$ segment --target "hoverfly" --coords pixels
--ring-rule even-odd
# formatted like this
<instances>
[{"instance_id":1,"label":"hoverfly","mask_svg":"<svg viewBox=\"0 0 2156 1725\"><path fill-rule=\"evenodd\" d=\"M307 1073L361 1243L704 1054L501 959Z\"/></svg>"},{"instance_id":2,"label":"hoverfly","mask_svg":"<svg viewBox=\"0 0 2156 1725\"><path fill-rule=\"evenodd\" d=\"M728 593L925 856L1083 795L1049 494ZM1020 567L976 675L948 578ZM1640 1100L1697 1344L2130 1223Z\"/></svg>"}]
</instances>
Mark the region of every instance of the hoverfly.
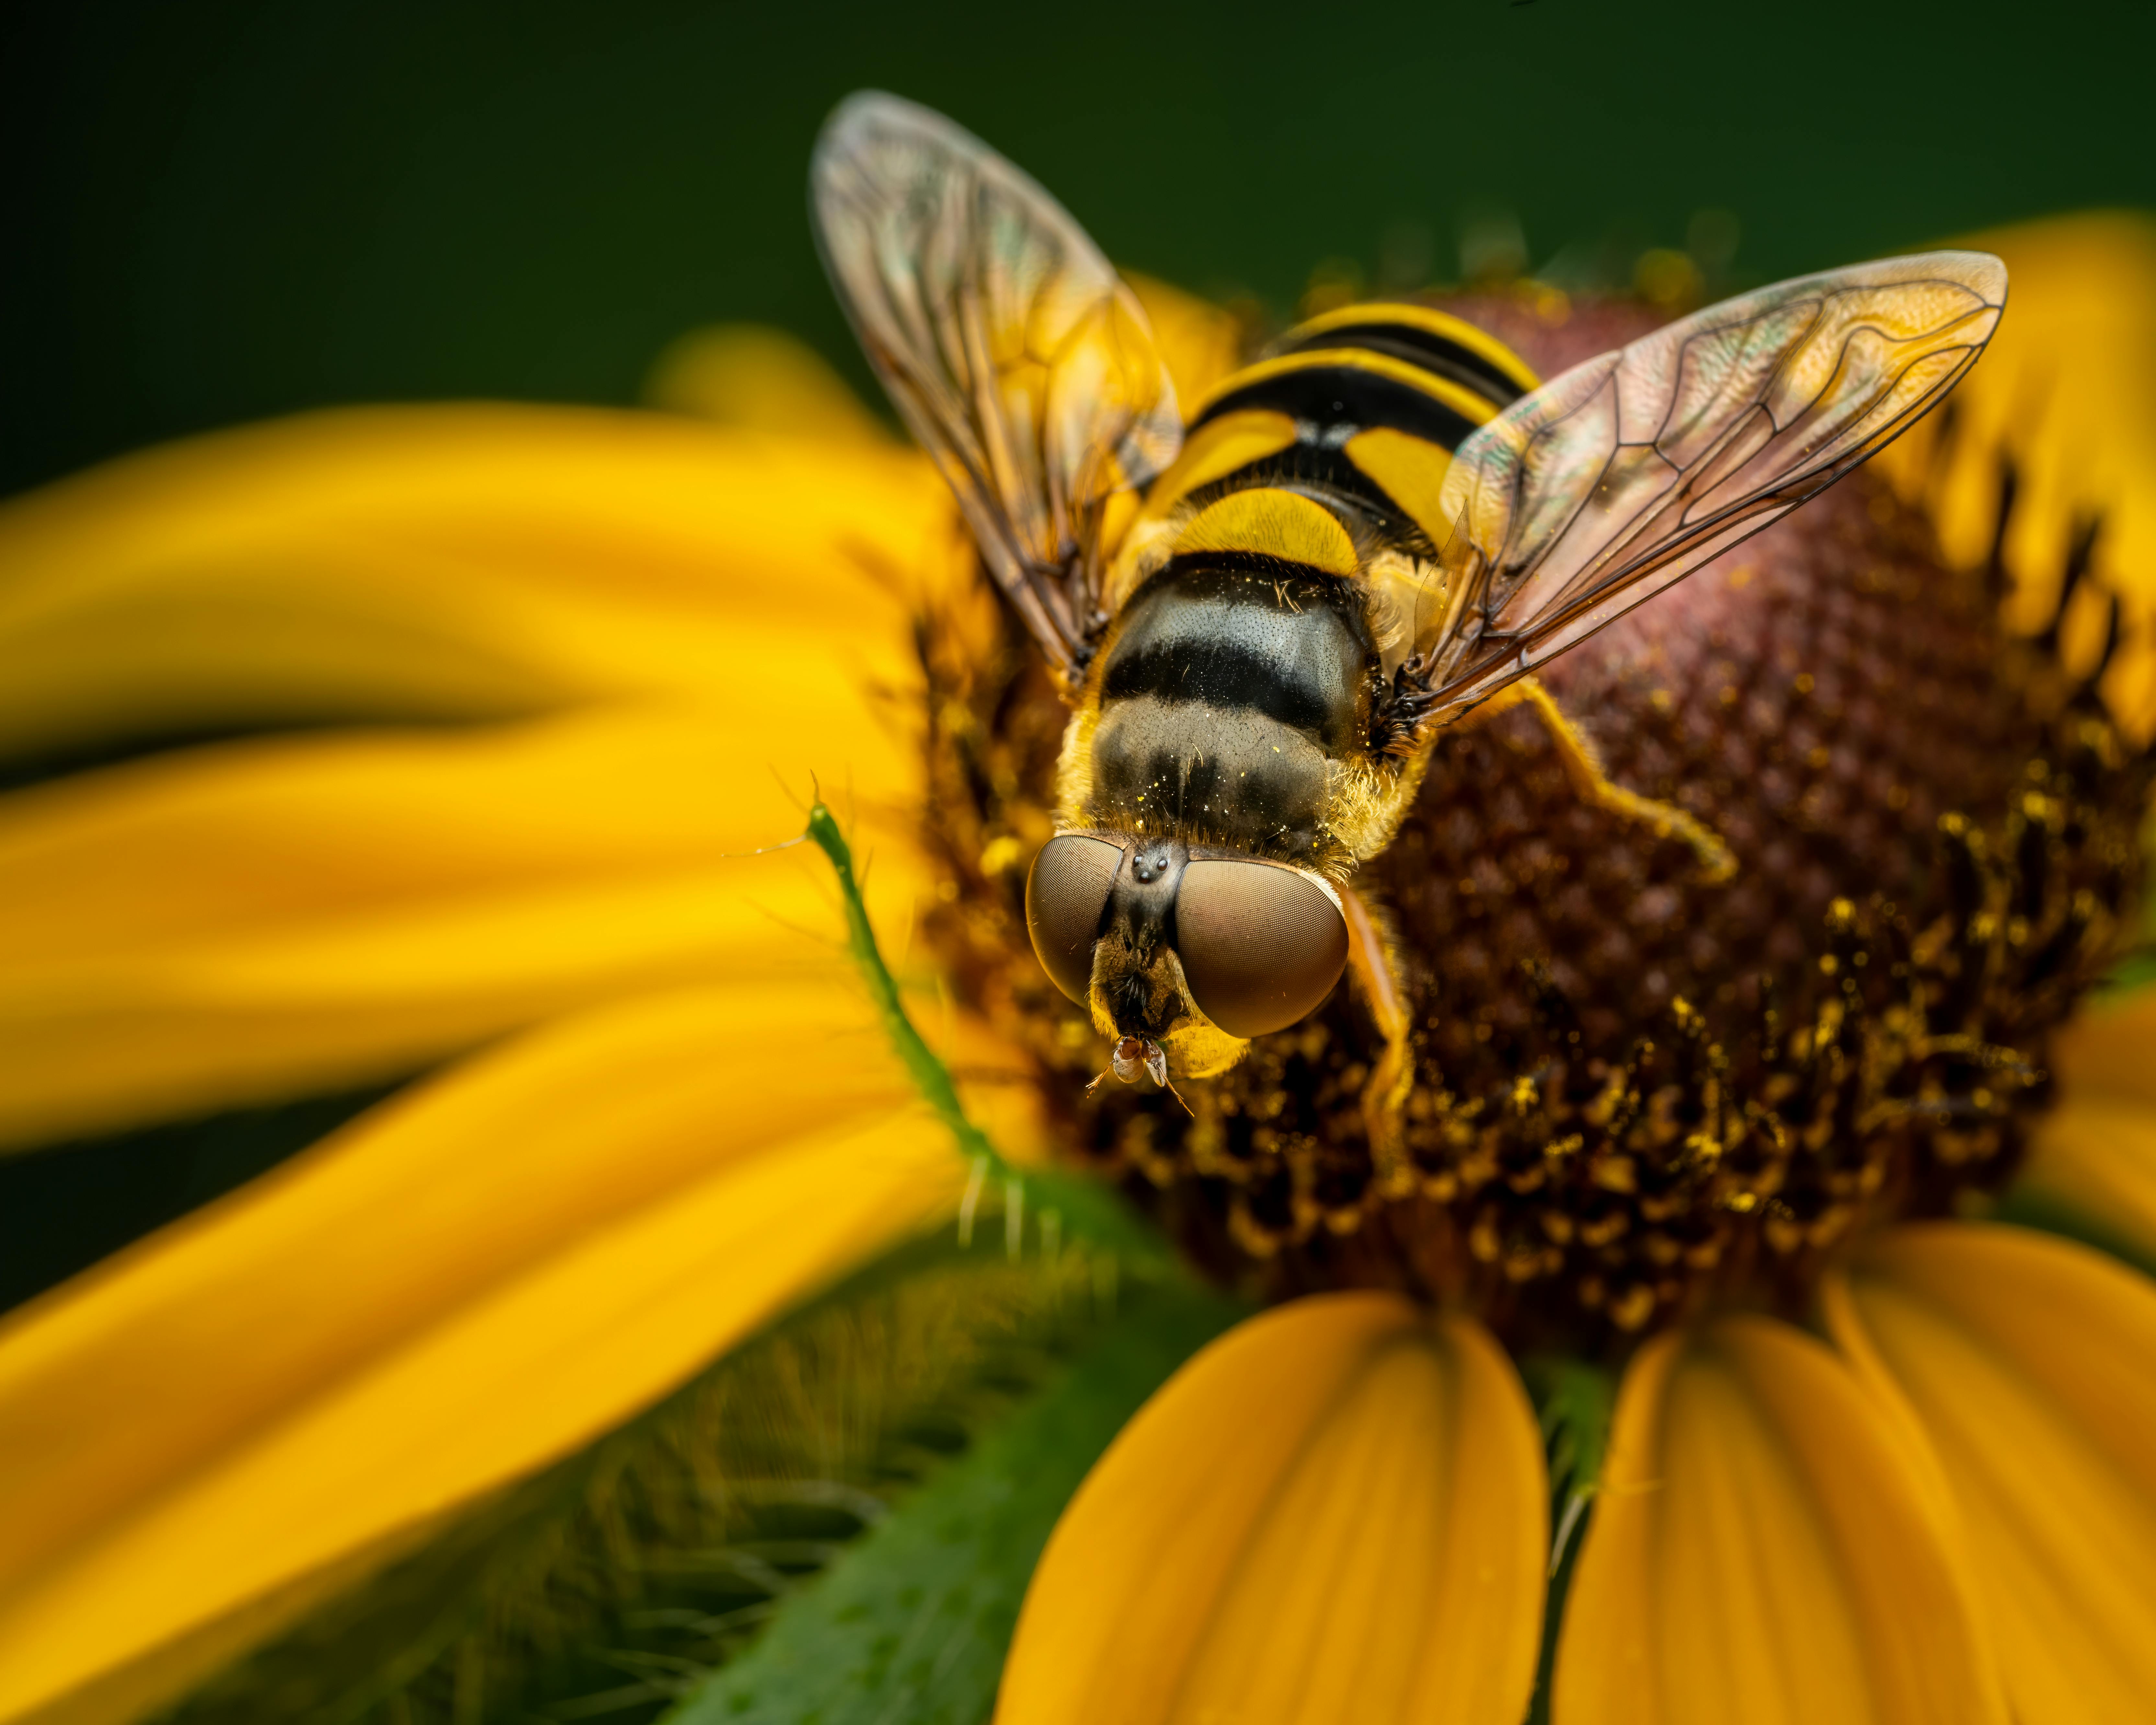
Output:
<instances>
[{"instance_id":1,"label":"hoverfly","mask_svg":"<svg viewBox=\"0 0 2156 1725\"><path fill-rule=\"evenodd\" d=\"M1542 383L1501 343L1462 321L1414 303L1353 305L1304 324L1187 409L1179 405L1137 299L1073 219L1032 179L943 117L890 95L859 93L839 107L818 141L810 178L819 247L839 298L893 402L951 484L986 566L1059 676L1072 711L1058 762L1057 831L1032 863L1025 904L1041 964L1111 1042L1118 1077L1210 1076L1324 1002L1352 960L1394 1050L1365 1106L1404 1098L1405 1019L1375 922L1353 889L1354 871L1393 839L1444 726L1539 692L1532 670L1835 481L1933 407L1979 357L2005 306L2005 266L1984 253L1938 251L1810 275L1715 305ZM1602 783L1606 799L1681 825L1687 818ZM1578 776L1594 782L1592 757L1572 734Z\"/></svg>"}]
</instances>

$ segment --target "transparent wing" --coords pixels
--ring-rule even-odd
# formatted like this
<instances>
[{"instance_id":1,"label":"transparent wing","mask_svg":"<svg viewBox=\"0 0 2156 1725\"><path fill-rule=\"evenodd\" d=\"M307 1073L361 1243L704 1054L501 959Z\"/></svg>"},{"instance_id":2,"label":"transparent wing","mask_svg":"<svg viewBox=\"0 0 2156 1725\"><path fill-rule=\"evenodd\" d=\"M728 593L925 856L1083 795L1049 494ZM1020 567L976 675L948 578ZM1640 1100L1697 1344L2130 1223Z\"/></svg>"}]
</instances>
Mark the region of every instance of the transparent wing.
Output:
<instances>
[{"instance_id":1,"label":"transparent wing","mask_svg":"<svg viewBox=\"0 0 2156 1725\"><path fill-rule=\"evenodd\" d=\"M1976 360L1998 324L2007 292L2005 265L1986 253L1940 251L1860 265L1781 284L1712 307L1563 374L1486 424L1460 446L1446 476L1440 506L1454 526L1444 556L1445 581L1416 633L1439 718L1460 711L1547 661L1845 475L1935 405Z\"/></svg>"},{"instance_id":2,"label":"transparent wing","mask_svg":"<svg viewBox=\"0 0 2156 1725\"><path fill-rule=\"evenodd\" d=\"M942 116L890 95L867 91L848 98L828 121L814 154L810 186L819 247L837 293L893 402L950 481L988 565L1060 672L1079 660L1096 608L1099 517L1108 497L1149 478L1173 459L1182 436L1174 391L1136 298L1073 219L1029 177Z\"/></svg>"}]
</instances>

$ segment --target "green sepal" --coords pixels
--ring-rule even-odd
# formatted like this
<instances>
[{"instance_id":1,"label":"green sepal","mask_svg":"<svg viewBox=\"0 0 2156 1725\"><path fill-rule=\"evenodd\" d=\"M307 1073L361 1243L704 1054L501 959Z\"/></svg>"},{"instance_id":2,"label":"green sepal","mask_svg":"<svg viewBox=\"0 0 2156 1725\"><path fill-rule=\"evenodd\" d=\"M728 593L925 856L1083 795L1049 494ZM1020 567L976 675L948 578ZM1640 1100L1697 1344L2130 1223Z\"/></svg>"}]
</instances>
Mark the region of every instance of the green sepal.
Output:
<instances>
[{"instance_id":1,"label":"green sepal","mask_svg":"<svg viewBox=\"0 0 2156 1725\"><path fill-rule=\"evenodd\" d=\"M910 1725L978 1725L990 1712L1007 1646L1034 1567L1061 1510L1097 1457L1147 1398L1191 1353L1244 1314L1234 1302L1178 1281L1142 1285L1060 1378L941 1472L776 1613L762 1638L666 1716L670 1725L858 1725L901 1720Z\"/></svg>"},{"instance_id":2,"label":"green sepal","mask_svg":"<svg viewBox=\"0 0 2156 1725\"><path fill-rule=\"evenodd\" d=\"M1562 1564L1597 1490L1606 1452L1614 1398L1614 1383L1607 1370L1574 1358L1542 1357L1525 1361L1522 1369L1536 1404L1546 1446L1553 1500L1553 1531L1550 1572L1554 1576Z\"/></svg>"},{"instance_id":3,"label":"green sepal","mask_svg":"<svg viewBox=\"0 0 2156 1725\"><path fill-rule=\"evenodd\" d=\"M1522 1362L1522 1372L1536 1405L1545 1445L1551 1487L1552 1543L1536 1684L1527 1725L1548 1725L1551 1686L1558 1635L1571 1579L1591 1515L1607 1452L1615 1395L1615 1381L1608 1369L1569 1357L1534 1356Z\"/></svg>"}]
</instances>

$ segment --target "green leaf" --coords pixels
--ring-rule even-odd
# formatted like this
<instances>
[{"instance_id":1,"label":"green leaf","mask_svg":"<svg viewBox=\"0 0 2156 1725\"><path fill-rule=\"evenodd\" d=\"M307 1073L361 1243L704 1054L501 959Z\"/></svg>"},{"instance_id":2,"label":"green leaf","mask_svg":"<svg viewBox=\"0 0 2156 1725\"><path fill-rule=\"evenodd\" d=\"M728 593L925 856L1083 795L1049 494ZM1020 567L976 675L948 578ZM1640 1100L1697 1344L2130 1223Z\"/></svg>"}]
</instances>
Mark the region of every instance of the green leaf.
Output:
<instances>
[{"instance_id":1,"label":"green leaf","mask_svg":"<svg viewBox=\"0 0 2156 1725\"><path fill-rule=\"evenodd\" d=\"M764 1637L668 1716L669 1725L975 1725L988 1716L1024 1589L1057 1517L1091 1466L1146 1398L1192 1353L1242 1315L1228 1300L1166 1281L1134 1291L1126 1308L1060 1378L930 1482L777 1614Z\"/></svg>"}]
</instances>

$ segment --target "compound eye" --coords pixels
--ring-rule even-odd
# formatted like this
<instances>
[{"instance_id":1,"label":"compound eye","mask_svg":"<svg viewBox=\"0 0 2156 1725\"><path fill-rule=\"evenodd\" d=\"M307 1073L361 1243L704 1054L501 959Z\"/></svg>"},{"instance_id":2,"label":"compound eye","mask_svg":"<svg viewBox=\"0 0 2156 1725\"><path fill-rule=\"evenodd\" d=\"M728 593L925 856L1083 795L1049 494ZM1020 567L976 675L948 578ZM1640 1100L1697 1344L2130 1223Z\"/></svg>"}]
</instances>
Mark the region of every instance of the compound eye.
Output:
<instances>
[{"instance_id":1,"label":"compound eye","mask_svg":"<svg viewBox=\"0 0 2156 1725\"><path fill-rule=\"evenodd\" d=\"M1075 1003L1086 1004L1090 989L1093 952L1123 851L1121 846L1101 839L1067 833L1050 839L1037 855L1029 875L1026 893L1026 920L1037 957L1056 985Z\"/></svg>"},{"instance_id":2,"label":"compound eye","mask_svg":"<svg viewBox=\"0 0 2156 1725\"><path fill-rule=\"evenodd\" d=\"M1205 860L1189 862L1182 875L1176 911L1176 946L1192 997L1209 1019L1232 1036L1250 1038L1286 1028L1324 1002L1344 969L1349 945L1345 920L1333 900L1312 879L1294 869L1255 861Z\"/></svg>"}]
</instances>

